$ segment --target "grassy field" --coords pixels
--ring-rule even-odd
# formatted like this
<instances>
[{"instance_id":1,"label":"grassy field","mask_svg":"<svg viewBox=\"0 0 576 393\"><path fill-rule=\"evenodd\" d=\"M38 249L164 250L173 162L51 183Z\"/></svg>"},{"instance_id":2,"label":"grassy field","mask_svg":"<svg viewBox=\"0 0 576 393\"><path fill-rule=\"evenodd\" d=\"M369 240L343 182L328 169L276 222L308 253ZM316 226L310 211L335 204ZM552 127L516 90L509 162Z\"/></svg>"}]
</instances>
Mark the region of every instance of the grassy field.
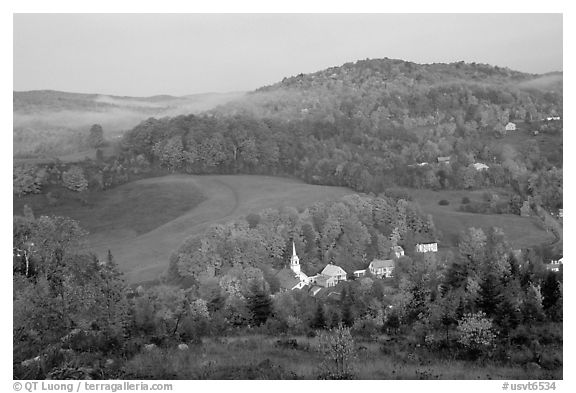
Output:
<instances>
[{"instance_id":1,"label":"grassy field","mask_svg":"<svg viewBox=\"0 0 576 393\"><path fill-rule=\"evenodd\" d=\"M157 349L151 352L139 354L127 362L125 369L133 378L154 379L176 378L181 379L316 379L320 371L319 366L323 359L322 354L318 350L318 339L300 336L290 338L298 343L295 347L287 348L278 345L278 338L265 335L255 335L242 337L206 338L201 345L192 345L189 350L183 351L172 349ZM356 358L352 361L355 379L364 380L419 379L457 379L462 380L513 379L562 379L562 369L547 370L543 368L536 370L529 370L519 365L451 359L443 359L420 348L402 346L372 340L370 341L356 341Z\"/></svg>"},{"instance_id":2,"label":"grassy field","mask_svg":"<svg viewBox=\"0 0 576 393\"><path fill-rule=\"evenodd\" d=\"M435 224L440 233L439 247L456 247L460 232L472 227L487 229L493 226L503 229L511 246L515 248L524 248L543 243L550 243L555 239L552 233L546 232L537 218L533 217L524 217L508 214L478 214L458 211L463 197L467 197L471 200L481 201L486 190L474 191L443 191L421 190L408 190L416 202L420 204L423 212L432 215ZM450 204L444 206L437 204L441 200L447 200Z\"/></svg>"},{"instance_id":3,"label":"grassy field","mask_svg":"<svg viewBox=\"0 0 576 393\"><path fill-rule=\"evenodd\" d=\"M41 195L14 202L14 210L21 213L24 202L31 205L36 215L45 214L65 215L77 219L83 227L89 230L88 246L103 258L109 248L124 272L129 283L134 283L156 279L168 266L169 257L188 237L201 233L211 225L226 222L266 208L279 208L285 206L306 207L317 201L335 199L353 192L347 188L310 185L291 179L265 176L231 175L189 176L185 175L174 175L140 180L91 196L86 204L74 200L57 206L47 206Z\"/></svg>"}]
</instances>

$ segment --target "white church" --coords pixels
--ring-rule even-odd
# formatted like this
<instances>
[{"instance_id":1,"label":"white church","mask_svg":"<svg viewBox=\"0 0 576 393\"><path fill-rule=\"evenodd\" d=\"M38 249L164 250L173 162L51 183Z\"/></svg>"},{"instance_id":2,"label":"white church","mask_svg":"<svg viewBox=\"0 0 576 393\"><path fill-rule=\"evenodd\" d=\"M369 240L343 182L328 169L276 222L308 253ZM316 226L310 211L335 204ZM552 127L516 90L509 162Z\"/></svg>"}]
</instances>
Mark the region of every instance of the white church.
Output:
<instances>
[{"instance_id":1,"label":"white church","mask_svg":"<svg viewBox=\"0 0 576 393\"><path fill-rule=\"evenodd\" d=\"M329 287L334 286L340 281L346 281L346 272L341 268L335 265L327 265L321 273L311 277L307 276L301 269L299 258L297 255L294 242L293 243L293 252L290 261L290 268L285 268L279 271L276 276L280 283L281 290L289 290L300 289L307 285L311 285L314 284L323 287Z\"/></svg>"}]
</instances>

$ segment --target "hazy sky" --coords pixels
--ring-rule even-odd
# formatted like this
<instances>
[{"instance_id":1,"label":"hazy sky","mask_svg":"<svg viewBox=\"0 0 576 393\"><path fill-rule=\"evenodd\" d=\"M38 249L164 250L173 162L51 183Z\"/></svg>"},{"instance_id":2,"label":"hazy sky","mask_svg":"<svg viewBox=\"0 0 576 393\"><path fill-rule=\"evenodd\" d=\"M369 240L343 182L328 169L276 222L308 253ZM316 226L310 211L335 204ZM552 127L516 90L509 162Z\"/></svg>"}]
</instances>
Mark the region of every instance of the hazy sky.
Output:
<instances>
[{"instance_id":1,"label":"hazy sky","mask_svg":"<svg viewBox=\"0 0 576 393\"><path fill-rule=\"evenodd\" d=\"M78 92L141 96L160 94L180 95L207 92L245 91L276 82L287 76L316 71L360 59L390 57L422 63L463 61L493 64L525 72L540 73L562 70L562 14L192 14L15 14L14 22L14 90L51 89Z\"/></svg>"}]
</instances>

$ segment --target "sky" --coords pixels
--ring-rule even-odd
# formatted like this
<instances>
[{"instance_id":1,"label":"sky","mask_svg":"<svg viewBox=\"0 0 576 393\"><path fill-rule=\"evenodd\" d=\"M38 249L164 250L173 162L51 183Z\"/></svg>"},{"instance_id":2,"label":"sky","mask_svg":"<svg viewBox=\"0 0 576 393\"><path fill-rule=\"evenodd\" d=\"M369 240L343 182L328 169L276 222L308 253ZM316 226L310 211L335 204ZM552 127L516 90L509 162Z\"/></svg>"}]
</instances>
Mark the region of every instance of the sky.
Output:
<instances>
[{"instance_id":1,"label":"sky","mask_svg":"<svg viewBox=\"0 0 576 393\"><path fill-rule=\"evenodd\" d=\"M76 92L137 96L147 96L159 94L181 95L214 92L248 91L279 81L284 77L317 71L361 59L387 57L422 63L465 61L490 64L530 73L543 73L563 70L562 14L15 14L13 20L13 89L17 91L48 89Z\"/></svg>"}]
</instances>

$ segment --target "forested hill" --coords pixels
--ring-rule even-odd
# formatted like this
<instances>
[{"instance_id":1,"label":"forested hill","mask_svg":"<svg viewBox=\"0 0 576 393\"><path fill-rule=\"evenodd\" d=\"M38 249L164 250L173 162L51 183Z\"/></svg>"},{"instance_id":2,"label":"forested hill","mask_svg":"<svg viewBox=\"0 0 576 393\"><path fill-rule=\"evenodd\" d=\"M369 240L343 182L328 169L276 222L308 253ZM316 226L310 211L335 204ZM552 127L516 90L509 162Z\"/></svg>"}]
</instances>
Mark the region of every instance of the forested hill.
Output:
<instances>
[{"instance_id":1,"label":"forested hill","mask_svg":"<svg viewBox=\"0 0 576 393\"><path fill-rule=\"evenodd\" d=\"M231 110L246 109L257 115L267 117L271 116L289 119L310 118L333 121L341 117L363 118L374 126L386 120L404 121L408 118L420 124L430 124L452 116L468 120L480 120L481 112L494 112L492 116L503 116L505 111L512 120L535 120L552 112L561 112L562 102L562 73L552 73L544 75L527 74L500 67L476 63L422 64L384 58L386 59L363 60L309 74L302 74L284 79L278 83L257 89L243 103L229 106Z\"/></svg>"},{"instance_id":2,"label":"forested hill","mask_svg":"<svg viewBox=\"0 0 576 393\"><path fill-rule=\"evenodd\" d=\"M391 185L436 189L473 189L512 186L519 200L531 196L550 209L561 208L562 121L545 122L542 118L562 116L562 96L558 81L559 75L537 76L490 66L464 63L423 65L385 59L361 61L312 74L288 78L275 85L261 88L240 99L216 108L204 115L147 120L126 134L124 140L125 162L132 166L136 162L164 166L170 170L192 173L237 173L288 174L312 183L347 186L362 192L380 192ZM504 126L510 121L517 122L519 131L508 134ZM475 170L473 163L488 163L489 169L482 171ZM452 157L440 166L438 157ZM516 203L511 212L519 211Z\"/></svg>"}]
</instances>

